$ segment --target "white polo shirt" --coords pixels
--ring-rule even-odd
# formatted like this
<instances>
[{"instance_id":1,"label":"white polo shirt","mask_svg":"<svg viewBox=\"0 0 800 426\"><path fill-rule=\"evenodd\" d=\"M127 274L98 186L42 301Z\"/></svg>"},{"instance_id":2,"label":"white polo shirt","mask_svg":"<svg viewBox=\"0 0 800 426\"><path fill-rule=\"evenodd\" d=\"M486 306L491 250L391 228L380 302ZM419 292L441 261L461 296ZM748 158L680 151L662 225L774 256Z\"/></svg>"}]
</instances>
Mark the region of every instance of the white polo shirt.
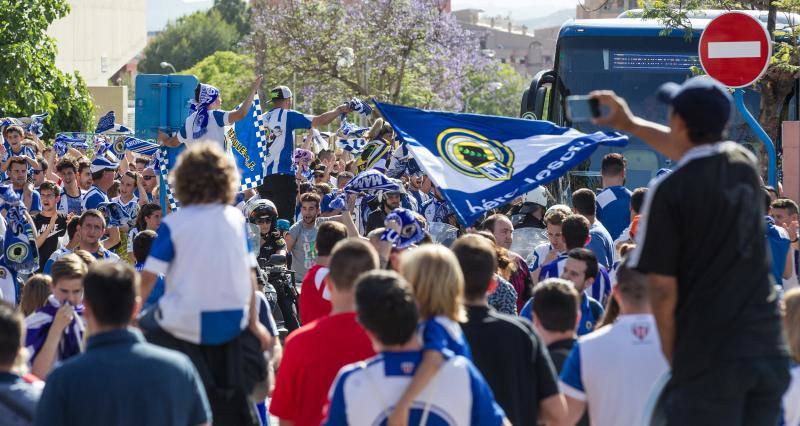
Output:
<instances>
[{"instance_id":1,"label":"white polo shirt","mask_svg":"<svg viewBox=\"0 0 800 426\"><path fill-rule=\"evenodd\" d=\"M580 338L565 362L560 377L560 388L565 395L587 403L591 425L633 425L640 424L646 402L650 397L651 390L660 377L670 369L661 351L659 336L653 315L649 314L622 315L611 325L603 327Z\"/></svg>"},{"instance_id":2,"label":"white polo shirt","mask_svg":"<svg viewBox=\"0 0 800 426\"><path fill-rule=\"evenodd\" d=\"M194 122L197 112L194 112L187 117L184 124L176 135L179 141L189 147L193 144L207 142L216 144L231 157L232 153L231 147L226 138L225 131L226 126L230 126L230 112L218 110L208 111L209 117L205 133L200 138L195 139L193 135L194 126Z\"/></svg>"},{"instance_id":3,"label":"white polo shirt","mask_svg":"<svg viewBox=\"0 0 800 426\"><path fill-rule=\"evenodd\" d=\"M241 212L234 207L220 204L187 205L163 219L143 270L166 276L166 285L164 294L160 300L156 319L160 326L175 337L196 344L212 345L225 343L236 337L247 326L250 300L253 294L251 271L256 265L255 253L248 243L245 219Z\"/></svg>"}]
</instances>

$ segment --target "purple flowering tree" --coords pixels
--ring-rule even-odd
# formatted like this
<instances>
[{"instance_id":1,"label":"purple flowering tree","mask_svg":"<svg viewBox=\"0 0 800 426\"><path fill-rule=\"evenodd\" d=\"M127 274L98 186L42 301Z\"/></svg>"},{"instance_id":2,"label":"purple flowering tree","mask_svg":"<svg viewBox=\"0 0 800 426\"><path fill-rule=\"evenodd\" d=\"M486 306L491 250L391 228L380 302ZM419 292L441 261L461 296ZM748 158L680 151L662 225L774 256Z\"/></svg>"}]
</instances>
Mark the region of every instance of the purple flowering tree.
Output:
<instances>
[{"instance_id":1,"label":"purple flowering tree","mask_svg":"<svg viewBox=\"0 0 800 426\"><path fill-rule=\"evenodd\" d=\"M288 84L298 95L297 105L316 110L329 108L353 96L365 98L374 97L384 101L427 108L462 110L470 74L484 70L490 63L479 54L477 38L459 26L452 15L442 12L437 0L350 0L346 1L302 0L255 0L252 10L252 31L243 43L255 59L257 70L265 76L266 85Z\"/></svg>"}]
</instances>

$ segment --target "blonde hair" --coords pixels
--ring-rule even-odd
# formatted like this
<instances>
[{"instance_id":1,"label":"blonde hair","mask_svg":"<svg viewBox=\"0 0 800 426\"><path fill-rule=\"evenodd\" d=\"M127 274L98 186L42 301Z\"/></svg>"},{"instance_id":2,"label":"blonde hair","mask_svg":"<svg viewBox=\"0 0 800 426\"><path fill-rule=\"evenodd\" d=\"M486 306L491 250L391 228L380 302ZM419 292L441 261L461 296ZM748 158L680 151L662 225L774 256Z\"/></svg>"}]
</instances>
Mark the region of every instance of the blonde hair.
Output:
<instances>
[{"instance_id":1,"label":"blonde hair","mask_svg":"<svg viewBox=\"0 0 800 426\"><path fill-rule=\"evenodd\" d=\"M231 159L216 145L208 143L200 143L188 148L180 155L175 169L172 174L174 178L173 186L176 197L182 205L211 204L217 203L224 204L232 204L239 185L239 174Z\"/></svg>"},{"instance_id":2,"label":"blonde hair","mask_svg":"<svg viewBox=\"0 0 800 426\"><path fill-rule=\"evenodd\" d=\"M35 274L26 281L21 291L19 310L26 317L43 306L48 297L51 293L52 278L48 275L42 274Z\"/></svg>"},{"instance_id":3,"label":"blonde hair","mask_svg":"<svg viewBox=\"0 0 800 426\"><path fill-rule=\"evenodd\" d=\"M411 285L422 318L426 319L441 315L456 321L465 322L465 317L463 305L464 281L462 272L457 259L451 251L443 246L431 244L411 250L407 250L401 255L400 264L400 273Z\"/></svg>"},{"instance_id":4,"label":"blonde hair","mask_svg":"<svg viewBox=\"0 0 800 426\"><path fill-rule=\"evenodd\" d=\"M784 306L784 322L787 340L791 355L795 362L800 362L800 288L794 288L785 293L783 300Z\"/></svg>"}]
</instances>

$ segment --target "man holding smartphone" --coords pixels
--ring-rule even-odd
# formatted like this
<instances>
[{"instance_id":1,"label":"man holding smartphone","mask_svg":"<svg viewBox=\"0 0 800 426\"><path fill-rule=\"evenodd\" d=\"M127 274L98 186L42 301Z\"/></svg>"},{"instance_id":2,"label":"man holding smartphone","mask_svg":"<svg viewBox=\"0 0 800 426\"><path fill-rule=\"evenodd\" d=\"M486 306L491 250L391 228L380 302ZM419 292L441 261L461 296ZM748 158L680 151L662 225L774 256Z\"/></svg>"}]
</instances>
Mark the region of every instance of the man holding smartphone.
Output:
<instances>
[{"instance_id":1,"label":"man holding smartphone","mask_svg":"<svg viewBox=\"0 0 800 426\"><path fill-rule=\"evenodd\" d=\"M630 257L630 266L647 274L651 302L665 356L672 366L672 378L666 390L666 411L669 425L743 424L752 425L777 425L781 409L781 397L789 382L789 362L782 336L781 319L766 250L763 194L755 157L741 145L723 140L731 114L732 102L729 90L708 76L690 78L682 85L667 83L659 90L659 98L670 105L669 126L647 121L632 114L625 101L612 92L600 91L589 94L609 111L593 120L595 124L608 126L640 138L664 155L677 162L674 171L651 182L644 204L637 239L638 245Z\"/></svg>"}]
</instances>

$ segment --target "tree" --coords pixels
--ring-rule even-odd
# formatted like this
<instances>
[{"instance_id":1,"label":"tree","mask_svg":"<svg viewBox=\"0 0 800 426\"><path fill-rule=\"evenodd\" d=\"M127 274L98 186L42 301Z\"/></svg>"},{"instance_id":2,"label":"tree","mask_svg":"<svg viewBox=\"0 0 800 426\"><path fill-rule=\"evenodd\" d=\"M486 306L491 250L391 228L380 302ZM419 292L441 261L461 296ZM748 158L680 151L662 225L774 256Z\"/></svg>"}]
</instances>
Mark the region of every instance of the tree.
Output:
<instances>
[{"instance_id":1,"label":"tree","mask_svg":"<svg viewBox=\"0 0 800 426\"><path fill-rule=\"evenodd\" d=\"M217 51L231 51L240 38L238 31L234 25L225 21L217 9L206 12L201 11L179 18L176 22L168 24L167 28L148 44L144 51L144 59L138 63L138 71L145 73L164 73L159 63L163 61L171 63L178 71L184 70Z\"/></svg>"},{"instance_id":2,"label":"tree","mask_svg":"<svg viewBox=\"0 0 800 426\"><path fill-rule=\"evenodd\" d=\"M23 2L12 0L0 0L0 14L7 17L0 26L0 44L3 48L0 60L0 117L20 117L45 112L49 113L43 130L48 138L60 131L83 131L92 125L93 104L83 80L78 73L66 74L57 69L55 62L57 50L55 41L45 33L52 21L65 16L69 11L67 0L31 0Z\"/></svg>"},{"instance_id":3,"label":"tree","mask_svg":"<svg viewBox=\"0 0 800 426\"><path fill-rule=\"evenodd\" d=\"M352 96L373 97L390 102L429 108L461 109L462 103L462 89L470 71L481 64L477 39L459 26L454 17L440 10L438 0L355 0L344 2L317 0L287 0L281 1L255 0L252 4L252 32L245 40L245 45L254 56L257 70L269 80L266 84L287 84L297 90L300 107L318 110L329 108Z\"/></svg>"},{"instance_id":4,"label":"tree","mask_svg":"<svg viewBox=\"0 0 800 426\"><path fill-rule=\"evenodd\" d=\"M200 82L210 84L220 89L224 109L231 110L248 96L251 84L255 77L253 57L226 51L224 52L217 52L199 62L192 67L180 73L182 74L195 75Z\"/></svg>"},{"instance_id":5,"label":"tree","mask_svg":"<svg viewBox=\"0 0 800 426\"><path fill-rule=\"evenodd\" d=\"M517 116L519 109L519 101L528 83L523 76L516 71L511 65L494 62L486 66L483 70L471 73L468 84L464 90L465 111L473 113L513 117Z\"/></svg>"},{"instance_id":6,"label":"tree","mask_svg":"<svg viewBox=\"0 0 800 426\"><path fill-rule=\"evenodd\" d=\"M800 0L780 0L776 1L758 0L735 2L728 0L660 0L653 2L645 2L643 18L657 19L665 25L665 32L675 29L685 29L691 37L691 26L690 17L692 13L700 9L759 9L768 11L767 27L773 39L773 55L765 76L756 84L756 88L761 94L759 122L778 148L780 148L780 122L786 118L790 97L792 93L795 81L800 75L800 68L798 64L798 23L795 19L794 25L776 30L776 18L779 13L800 13Z\"/></svg>"},{"instance_id":7,"label":"tree","mask_svg":"<svg viewBox=\"0 0 800 426\"><path fill-rule=\"evenodd\" d=\"M218 11L222 19L236 27L240 37L249 33L250 31L250 12L246 2L242 0L215 0L212 9Z\"/></svg>"}]
</instances>

